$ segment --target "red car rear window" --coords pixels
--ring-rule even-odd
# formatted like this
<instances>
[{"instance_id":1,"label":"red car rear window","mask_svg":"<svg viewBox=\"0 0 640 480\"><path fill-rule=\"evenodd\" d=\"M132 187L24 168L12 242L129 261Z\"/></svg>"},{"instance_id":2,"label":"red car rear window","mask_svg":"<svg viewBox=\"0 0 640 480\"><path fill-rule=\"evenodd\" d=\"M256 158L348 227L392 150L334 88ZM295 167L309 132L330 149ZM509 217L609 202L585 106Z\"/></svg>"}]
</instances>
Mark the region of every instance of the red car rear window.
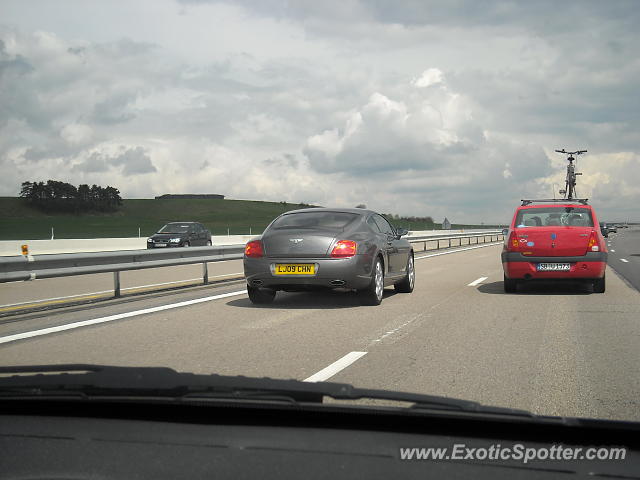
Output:
<instances>
[{"instance_id":1,"label":"red car rear window","mask_svg":"<svg viewBox=\"0 0 640 480\"><path fill-rule=\"evenodd\" d=\"M532 208L519 210L516 218L515 225L518 228L541 226L556 226L593 227L594 224L590 208L581 207L547 207L543 208Z\"/></svg>"}]
</instances>

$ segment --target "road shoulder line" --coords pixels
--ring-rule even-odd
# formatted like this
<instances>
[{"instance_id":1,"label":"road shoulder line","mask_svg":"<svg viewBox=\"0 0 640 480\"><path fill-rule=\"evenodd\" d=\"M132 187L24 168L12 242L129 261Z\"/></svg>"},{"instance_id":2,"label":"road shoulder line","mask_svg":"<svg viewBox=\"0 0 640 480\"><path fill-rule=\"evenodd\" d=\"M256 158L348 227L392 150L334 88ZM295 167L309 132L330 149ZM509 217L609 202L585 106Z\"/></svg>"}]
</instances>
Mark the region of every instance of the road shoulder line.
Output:
<instances>
[{"instance_id":1,"label":"road shoulder line","mask_svg":"<svg viewBox=\"0 0 640 480\"><path fill-rule=\"evenodd\" d=\"M41 329L0 337L0 344L10 343L16 341L60 332L93 325L99 324L161 311L173 309L191 305L239 295L246 294L246 290L232 292L201 298L184 301L176 303L127 312L89 320L80 321L58 326Z\"/></svg>"}]
</instances>

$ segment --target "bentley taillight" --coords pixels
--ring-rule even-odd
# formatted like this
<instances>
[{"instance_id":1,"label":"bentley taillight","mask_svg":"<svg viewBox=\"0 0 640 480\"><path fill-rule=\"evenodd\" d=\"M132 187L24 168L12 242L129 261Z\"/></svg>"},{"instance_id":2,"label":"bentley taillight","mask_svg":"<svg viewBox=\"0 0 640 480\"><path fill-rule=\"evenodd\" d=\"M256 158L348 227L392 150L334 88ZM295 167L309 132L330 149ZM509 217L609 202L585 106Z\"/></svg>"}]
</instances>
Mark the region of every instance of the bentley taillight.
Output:
<instances>
[{"instance_id":1,"label":"bentley taillight","mask_svg":"<svg viewBox=\"0 0 640 480\"><path fill-rule=\"evenodd\" d=\"M259 258L264 256L262 244L260 240L254 240L256 241L251 241L246 244L245 249L245 256L249 258Z\"/></svg>"},{"instance_id":2,"label":"bentley taillight","mask_svg":"<svg viewBox=\"0 0 640 480\"><path fill-rule=\"evenodd\" d=\"M351 257L355 255L357 250L357 244L355 241L347 240L341 240L336 243L331 253L331 257L336 258L342 258Z\"/></svg>"}]
</instances>

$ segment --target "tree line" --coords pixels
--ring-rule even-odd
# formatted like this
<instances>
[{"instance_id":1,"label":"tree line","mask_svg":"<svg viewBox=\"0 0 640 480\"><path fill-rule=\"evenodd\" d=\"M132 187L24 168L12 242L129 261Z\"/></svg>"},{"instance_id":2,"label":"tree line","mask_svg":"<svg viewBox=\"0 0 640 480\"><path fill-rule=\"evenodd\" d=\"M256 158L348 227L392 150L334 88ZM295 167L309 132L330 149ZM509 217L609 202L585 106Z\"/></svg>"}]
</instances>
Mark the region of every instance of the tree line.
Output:
<instances>
[{"instance_id":1,"label":"tree line","mask_svg":"<svg viewBox=\"0 0 640 480\"><path fill-rule=\"evenodd\" d=\"M122 204L122 199L118 189L110 186L104 187L97 185L82 184L77 187L68 183L52 180L45 182L22 182L20 197L25 199L32 206L46 212L78 213L91 211L102 212L115 212Z\"/></svg>"}]
</instances>

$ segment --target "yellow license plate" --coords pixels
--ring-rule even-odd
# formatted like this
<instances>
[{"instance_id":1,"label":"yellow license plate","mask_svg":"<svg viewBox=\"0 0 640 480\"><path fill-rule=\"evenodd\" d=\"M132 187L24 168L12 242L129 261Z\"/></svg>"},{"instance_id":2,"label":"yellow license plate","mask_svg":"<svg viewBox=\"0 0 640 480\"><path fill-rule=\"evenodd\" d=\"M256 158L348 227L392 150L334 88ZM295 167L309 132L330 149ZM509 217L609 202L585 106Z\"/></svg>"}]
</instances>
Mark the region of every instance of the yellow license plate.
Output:
<instances>
[{"instance_id":1,"label":"yellow license plate","mask_svg":"<svg viewBox=\"0 0 640 480\"><path fill-rule=\"evenodd\" d=\"M276 264L274 271L276 275L315 275L315 264Z\"/></svg>"}]
</instances>

